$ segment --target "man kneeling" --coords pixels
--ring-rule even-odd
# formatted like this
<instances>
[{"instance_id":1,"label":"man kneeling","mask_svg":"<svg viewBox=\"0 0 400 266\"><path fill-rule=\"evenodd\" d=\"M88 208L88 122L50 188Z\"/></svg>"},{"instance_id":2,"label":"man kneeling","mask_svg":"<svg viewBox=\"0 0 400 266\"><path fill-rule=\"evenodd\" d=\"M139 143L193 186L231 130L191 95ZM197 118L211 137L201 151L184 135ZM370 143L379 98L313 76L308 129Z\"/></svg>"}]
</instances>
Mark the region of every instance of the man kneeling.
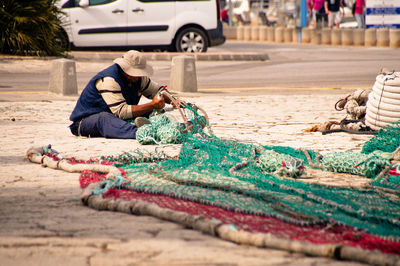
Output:
<instances>
[{"instance_id":1,"label":"man kneeling","mask_svg":"<svg viewBox=\"0 0 400 266\"><path fill-rule=\"evenodd\" d=\"M128 139L135 139L137 130L142 123L147 121L141 117L148 117L154 109L163 109L166 103L171 103L169 98L157 93L164 88L149 78L153 73L153 69L146 61L144 55L137 51L132 50L127 52L120 58L115 59L114 64L95 75L89 82L82 92L70 117L72 123L70 126L71 133L77 136ZM142 95L151 100L151 102L139 105L139 101ZM135 119L135 124L124 121L128 119Z\"/></svg>"}]
</instances>

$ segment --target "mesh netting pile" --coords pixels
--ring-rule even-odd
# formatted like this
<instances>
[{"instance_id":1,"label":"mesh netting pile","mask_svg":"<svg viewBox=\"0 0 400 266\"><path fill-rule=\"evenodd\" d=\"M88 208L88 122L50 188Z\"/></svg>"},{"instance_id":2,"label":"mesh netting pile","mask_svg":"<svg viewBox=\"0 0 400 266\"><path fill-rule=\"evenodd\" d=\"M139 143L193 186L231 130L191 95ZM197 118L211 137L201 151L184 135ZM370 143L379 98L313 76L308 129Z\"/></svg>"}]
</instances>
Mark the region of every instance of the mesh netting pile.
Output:
<instances>
[{"instance_id":1,"label":"mesh netting pile","mask_svg":"<svg viewBox=\"0 0 400 266\"><path fill-rule=\"evenodd\" d=\"M85 187L92 182L102 181L101 186L94 190L93 194L104 198L129 200L136 199L154 203L161 207L220 220L237 228L251 232L267 232L284 238L305 240L314 243L341 243L396 254L400 254L400 217L399 178L396 164L389 173L377 177L382 170L390 166L390 152L394 151L400 143L397 124L385 128L364 145L363 153L345 152L333 152L322 155L311 150L298 150L290 147L247 144L219 138L212 134L200 130L195 134L186 133L180 140L184 140L178 158L172 158L160 151L149 154L137 151L116 156L102 157L100 162L117 166L122 172L116 179L108 180L96 173L84 172L81 176L81 186ZM326 171L350 173L364 176L371 179L371 185L361 189L333 187L302 182L301 178L307 167L316 169L316 165Z\"/></svg>"},{"instance_id":2,"label":"mesh netting pile","mask_svg":"<svg viewBox=\"0 0 400 266\"><path fill-rule=\"evenodd\" d=\"M322 155L314 151L281 146L266 146L242 143L216 137L210 129L207 134L194 118L193 126L194 130L181 134L181 148L178 156L170 157L159 149L152 153L146 153L139 150L115 156L104 157L85 162L69 159L69 164L99 164L116 166L119 170L117 177L107 179L105 174L92 171L82 171L80 178L81 187L84 188L95 182L98 186L90 191L92 196L115 202L138 200L156 205L161 208L221 222L231 226L232 230L240 230L253 233L267 233L283 239L299 240L317 244L333 243L353 246L369 250L378 250L384 253L400 254L400 164L391 165L392 154L400 144L399 125L394 124L384 128L363 146L363 153L347 152L332 152ZM309 168L360 175L370 179L370 184L361 188L348 188L305 183L302 178ZM192 110L195 118L200 116L196 111Z\"/></svg>"}]
</instances>

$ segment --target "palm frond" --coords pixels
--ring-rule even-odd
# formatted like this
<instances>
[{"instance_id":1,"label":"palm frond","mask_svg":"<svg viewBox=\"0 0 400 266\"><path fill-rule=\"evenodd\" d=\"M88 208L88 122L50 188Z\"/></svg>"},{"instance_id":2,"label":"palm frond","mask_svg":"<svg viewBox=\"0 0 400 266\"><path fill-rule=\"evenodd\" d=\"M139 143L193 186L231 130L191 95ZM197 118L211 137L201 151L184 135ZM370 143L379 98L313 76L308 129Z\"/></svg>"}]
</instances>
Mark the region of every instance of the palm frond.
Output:
<instances>
[{"instance_id":1,"label":"palm frond","mask_svg":"<svg viewBox=\"0 0 400 266\"><path fill-rule=\"evenodd\" d=\"M56 8L55 3L56 0L0 0L0 53L12 54L29 55L35 54L44 56L53 55L60 55L63 51L59 44L55 39L57 32L60 28L61 23L60 19L61 11Z\"/></svg>"}]
</instances>

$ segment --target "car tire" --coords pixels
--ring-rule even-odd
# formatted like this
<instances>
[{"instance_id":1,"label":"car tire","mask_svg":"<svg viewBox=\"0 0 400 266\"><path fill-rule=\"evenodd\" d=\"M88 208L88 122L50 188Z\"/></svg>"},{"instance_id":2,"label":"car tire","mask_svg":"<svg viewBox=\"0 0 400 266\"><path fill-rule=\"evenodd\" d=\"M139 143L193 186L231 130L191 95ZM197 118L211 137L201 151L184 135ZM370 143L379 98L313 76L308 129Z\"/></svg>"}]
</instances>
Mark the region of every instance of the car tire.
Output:
<instances>
[{"instance_id":1,"label":"car tire","mask_svg":"<svg viewBox=\"0 0 400 266\"><path fill-rule=\"evenodd\" d=\"M63 51L70 51L71 49L71 47L67 33L62 29L61 29L57 31L55 39L56 43L61 47Z\"/></svg>"},{"instance_id":2,"label":"car tire","mask_svg":"<svg viewBox=\"0 0 400 266\"><path fill-rule=\"evenodd\" d=\"M208 47L208 40L205 33L201 30L197 28L190 27L183 30L178 34L175 40L175 48L177 52L206 52Z\"/></svg>"}]
</instances>

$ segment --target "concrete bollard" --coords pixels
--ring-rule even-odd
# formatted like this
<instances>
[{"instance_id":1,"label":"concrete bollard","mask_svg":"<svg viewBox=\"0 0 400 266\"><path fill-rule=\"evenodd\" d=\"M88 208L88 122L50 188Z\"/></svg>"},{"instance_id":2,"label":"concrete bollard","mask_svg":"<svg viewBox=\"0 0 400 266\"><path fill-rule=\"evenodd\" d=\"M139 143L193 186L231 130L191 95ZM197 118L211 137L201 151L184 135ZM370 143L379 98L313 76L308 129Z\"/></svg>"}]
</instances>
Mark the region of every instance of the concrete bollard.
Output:
<instances>
[{"instance_id":1,"label":"concrete bollard","mask_svg":"<svg viewBox=\"0 0 400 266\"><path fill-rule=\"evenodd\" d=\"M376 29L374 28L369 28L365 30L365 34L364 45L367 46L376 46L377 39L376 34Z\"/></svg>"},{"instance_id":2,"label":"concrete bollard","mask_svg":"<svg viewBox=\"0 0 400 266\"><path fill-rule=\"evenodd\" d=\"M232 26L229 26L224 23L223 28L223 32L226 38L226 39L233 40L237 39L237 31L236 27Z\"/></svg>"},{"instance_id":3,"label":"concrete bollard","mask_svg":"<svg viewBox=\"0 0 400 266\"><path fill-rule=\"evenodd\" d=\"M385 47L389 46L390 41L389 40L389 29L387 28L379 28L376 33L377 35L377 46L380 47Z\"/></svg>"},{"instance_id":4,"label":"concrete bollard","mask_svg":"<svg viewBox=\"0 0 400 266\"><path fill-rule=\"evenodd\" d=\"M292 42L293 34L293 28L284 28L284 42L286 43L290 43Z\"/></svg>"},{"instance_id":5,"label":"concrete bollard","mask_svg":"<svg viewBox=\"0 0 400 266\"><path fill-rule=\"evenodd\" d=\"M276 41L275 40L275 27L268 27L267 30L267 41L272 42Z\"/></svg>"},{"instance_id":6,"label":"concrete bollard","mask_svg":"<svg viewBox=\"0 0 400 266\"><path fill-rule=\"evenodd\" d=\"M311 32L311 36L310 43L314 45L320 45L321 43L321 32L319 31L314 30L312 31Z\"/></svg>"},{"instance_id":7,"label":"concrete bollard","mask_svg":"<svg viewBox=\"0 0 400 266\"><path fill-rule=\"evenodd\" d=\"M364 45L365 35L365 30L363 29L353 29L353 44L356 46L362 46Z\"/></svg>"},{"instance_id":8,"label":"concrete bollard","mask_svg":"<svg viewBox=\"0 0 400 266\"><path fill-rule=\"evenodd\" d=\"M238 26L237 27L237 40L244 40L244 26L240 26L242 25Z\"/></svg>"},{"instance_id":9,"label":"concrete bollard","mask_svg":"<svg viewBox=\"0 0 400 266\"><path fill-rule=\"evenodd\" d=\"M393 48L399 48L400 46L400 29L391 28L389 32L390 43L390 47Z\"/></svg>"},{"instance_id":10,"label":"concrete bollard","mask_svg":"<svg viewBox=\"0 0 400 266\"><path fill-rule=\"evenodd\" d=\"M295 27L292 32L292 42L294 43L298 43L298 31Z\"/></svg>"},{"instance_id":11,"label":"concrete bollard","mask_svg":"<svg viewBox=\"0 0 400 266\"><path fill-rule=\"evenodd\" d=\"M64 95L75 95L78 93L77 86L77 82L75 61L67 59L58 59L52 61L52 67L51 67L48 91L51 92Z\"/></svg>"},{"instance_id":12,"label":"concrete bollard","mask_svg":"<svg viewBox=\"0 0 400 266\"><path fill-rule=\"evenodd\" d=\"M321 31L321 44L326 45L330 45L331 43L331 30L328 28L323 28Z\"/></svg>"},{"instance_id":13,"label":"concrete bollard","mask_svg":"<svg viewBox=\"0 0 400 266\"><path fill-rule=\"evenodd\" d=\"M374 28L370 28L365 30L365 34L364 45L367 46L376 46L377 37L376 36L376 29Z\"/></svg>"},{"instance_id":14,"label":"concrete bollard","mask_svg":"<svg viewBox=\"0 0 400 266\"><path fill-rule=\"evenodd\" d=\"M251 29L251 39L252 41L256 41L260 40L259 33L260 29L259 28L261 27L257 26L252 26Z\"/></svg>"},{"instance_id":15,"label":"concrete bollard","mask_svg":"<svg viewBox=\"0 0 400 266\"><path fill-rule=\"evenodd\" d=\"M284 35L283 37L284 33L283 35L284 32L284 28L282 27L276 27L275 30L275 42L280 43L282 43L284 40Z\"/></svg>"},{"instance_id":16,"label":"concrete bollard","mask_svg":"<svg viewBox=\"0 0 400 266\"><path fill-rule=\"evenodd\" d=\"M345 28L341 30L341 41L342 45L346 46L350 46L353 45L353 29L347 28Z\"/></svg>"},{"instance_id":17,"label":"concrete bollard","mask_svg":"<svg viewBox=\"0 0 400 266\"><path fill-rule=\"evenodd\" d=\"M248 41L252 40L251 39L251 26L244 26L243 39L243 40Z\"/></svg>"},{"instance_id":18,"label":"concrete bollard","mask_svg":"<svg viewBox=\"0 0 400 266\"><path fill-rule=\"evenodd\" d=\"M267 31L268 27L266 26L260 26L259 29L259 40L262 41L266 41L268 40L267 35Z\"/></svg>"},{"instance_id":19,"label":"concrete bollard","mask_svg":"<svg viewBox=\"0 0 400 266\"><path fill-rule=\"evenodd\" d=\"M303 28L302 31L302 43L310 43L311 39L311 35L312 29L308 28Z\"/></svg>"},{"instance_id":20,"label":"concrete bollard","mask_svg":"<svg viewBox=\"0 0 400 266\"><path fill-rule=\"evenodd\" d=\"M168 87L173 91L186 92L197 92L197 76L196 71L195 60L193 56L182 55L180 56L176 56L172 58L172 61L170 77L170 83Z\"/></svg>"},{"instance_id":21,"label":"concrete bollard","mask_svg":"<svg viewBox=\"0 0 400 266\"><path fill-rule=\"evenodd\" d=\"M341 31L342 33L341 29L333 28L331 31L331 44L334 45L341 45L342 41L341 43Z\"/></svg>"}]
</instances>

